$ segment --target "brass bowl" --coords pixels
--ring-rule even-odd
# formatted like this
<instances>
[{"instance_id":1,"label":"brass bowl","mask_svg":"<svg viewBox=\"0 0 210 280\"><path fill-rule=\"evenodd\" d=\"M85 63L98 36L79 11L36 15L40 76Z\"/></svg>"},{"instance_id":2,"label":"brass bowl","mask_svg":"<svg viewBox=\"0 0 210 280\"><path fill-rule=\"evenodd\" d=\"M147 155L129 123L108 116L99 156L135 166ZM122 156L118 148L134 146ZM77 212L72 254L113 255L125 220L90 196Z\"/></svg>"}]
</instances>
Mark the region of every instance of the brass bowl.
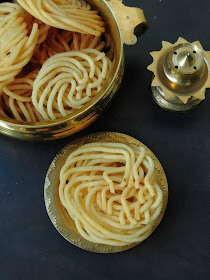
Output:
<instances>
[{"instance_id":1,"label":"brass bowl","mask_svg":"<svg viewBox=\"0 0 210 280\"><path fill-rule=\"evenodd\" d=\"M97 1L99 0L88 0L88 2L98 10L104 19L107 25L107 29L113 40L114 55L112 71L102 89L90 102L74 113L68 116L56 120L32 123L17 121L0 116L0 132L11 137L27 140L52 140L62 138L73 134L85 128L95 121L101 114L113 98L120 86L123 77L124 69L124 59L123 42L120 30L120 27L113 11L105 0ZM139 24L136 30L137 35L140 35L145 32L148 27L148 25L144 17L142 10L139 9Z\"/></svg>"},{"instance_id":2,"label":"brass bowl","mask_svg":"<svg viewBox=\"0 0 210 280\"><path fill-rule=\"evenodd\" d=\"M133 147L141 146L145 148L147 154L153 159L155 167L155 173L156 179L163 193L163 204L161 212L151 229L147 231L146 239L153 233L160 223L166 210L168 199L168 185L166 175L160 162L150 149L139 141L132 137L121 133L109 132L101 132L85 136L75 140L67 145L61 152L56 155L50 166L46 176L44 188L44 196L46 209L50 219L57 231L68 241L78 247L87 251L99 253L114 253L124 251L132 248L140 244L140 242L124 246L112 246L89 242L81 236L76 228L74 221L70 217L67 211L62 204L60 200L58 191L59 185L59 177L60 171L66 160L70 154L83 145L89 143L105 141L123 143Z\"/></svg>"}]
</instances>

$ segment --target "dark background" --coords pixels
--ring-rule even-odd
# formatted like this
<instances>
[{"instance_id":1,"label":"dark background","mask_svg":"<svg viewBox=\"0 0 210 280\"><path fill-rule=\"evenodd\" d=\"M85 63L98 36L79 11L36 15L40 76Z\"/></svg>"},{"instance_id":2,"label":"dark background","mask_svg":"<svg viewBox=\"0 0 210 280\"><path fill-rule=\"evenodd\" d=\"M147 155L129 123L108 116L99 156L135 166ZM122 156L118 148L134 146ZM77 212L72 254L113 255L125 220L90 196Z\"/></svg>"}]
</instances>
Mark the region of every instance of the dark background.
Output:
<instances>
[{"instance_id":1,"label":"dark background","mask_svg":"<svg viewBox=\"0 0 210 280\"><path fill-rule=\"evenodd\" d=\"M150 87L151 73L145 69L153 61L148 52L160 49L162 39L173 43L181 36L190 41L200 40L205 50L210 50L210 0L143 0L123 2L131 6L137 6L143 8L151 27L146 34L139 38L138 45L131 47L125 47L126 62L124 79L120 90L110 109L91 126L78 134L65 139L46 143L24 142L0 136L0 280L75 279L105 280L112 279L162 279L191 279L209 279L210 269L210 227L209 223L210 213L209 201L210 191L210 91L208 90L206 100L196 109L187 113L172 113L164 111L155 104L151 96ZM148 146L157 156L161 162L166 172L169 184L169 203L164 219L156 231L145 241L140 245L126 252L111 255L100 255L87 252L75 247L66 241L56 230L51 223L46 212L43 197L43 186L46 173L51 162L57 153L68 143L78 137L98 131L111 131L122 132L137 138Z\"/></svg>"}]
</instances>

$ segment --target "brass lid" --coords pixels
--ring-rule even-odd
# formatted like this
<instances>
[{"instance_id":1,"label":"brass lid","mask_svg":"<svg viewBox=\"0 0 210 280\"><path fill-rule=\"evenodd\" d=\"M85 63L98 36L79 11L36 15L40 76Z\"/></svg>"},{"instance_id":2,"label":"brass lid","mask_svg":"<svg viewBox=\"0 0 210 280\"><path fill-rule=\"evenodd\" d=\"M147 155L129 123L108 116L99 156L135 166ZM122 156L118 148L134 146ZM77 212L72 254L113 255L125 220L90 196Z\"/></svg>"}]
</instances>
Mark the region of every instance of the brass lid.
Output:
<instances>
[{"instance_id":1,"label":"brass lid","mask_svg":"<svg viewBox=\"0 0 210 280\"><path fill-rule=\"evenodd\" d=\"M210 87L210 68L209 64L210 60L210 52L204 51L204 50L199 42L190 43L180 37L177 42L173 45L167 42L162 42L163 48L158 52L152 52L153 63L147 68L154 73L152 84L153 97L158 104L165 109L173 111L185 111L191 109L199 104L205 97L206 88Z\"/></svg>"}]
</instances>

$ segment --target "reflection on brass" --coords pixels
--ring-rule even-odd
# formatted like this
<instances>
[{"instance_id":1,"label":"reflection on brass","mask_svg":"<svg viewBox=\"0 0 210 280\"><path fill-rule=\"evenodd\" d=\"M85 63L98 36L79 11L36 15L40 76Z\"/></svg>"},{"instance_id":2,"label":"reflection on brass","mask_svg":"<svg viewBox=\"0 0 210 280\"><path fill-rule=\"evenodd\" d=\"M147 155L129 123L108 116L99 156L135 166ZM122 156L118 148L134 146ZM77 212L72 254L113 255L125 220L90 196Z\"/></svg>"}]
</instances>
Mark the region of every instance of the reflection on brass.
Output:
<instances>
[{"instance_id":1,"label":"reflection on brass","mask_svg":"<svg viewBox=\"0 0 210 280\"><path fill-rule=\"evenodd\" d=\"M93 7L98 10L105 21L107 25L107 29L111 36L113 41L114 56L113 63L113 67L110 75L100 92L87 104L73 114L53 121L48 121L36 123L30 123L22 122L6 118L0 115L0 133L17 138L28 140L52 140L65 137L74 134L88 126L96 120L101 114L113 98L120 86L123 77L124 69L124 60L123 41L124 35L121 34L120 21L118 22L116 18L119 18L117 8L115 11L114 6L117 5L117 2L112 6L113 10L111 9L106 0L88 0ZM143 15L143 11L138 8L134 26L136 35L142 34L146 29L147 24ZM128 18L126 23L133 22L132 16ZM136 37L131 40L136 40L136 38ZM130 12L128 9L128 15ZM131 8L124 8L129 9Z\"/></svg>"},{"instance_id":2,"label":"reflection on brass","mask_svg":"<svg viewBox=\"0 0 210 280\"><path fill-rule=\"evenodd\" d=\"M149 148L137 140L131 137L124 134L117 133L111 132L106 132L102 133L96 133L76 140L71 143L64 148L55 158L51 164L46 176L44 190L44 196L46 208L49 216L53 224L59 233L68 241L78 247L88 251L99 253L114 253L124 251L133 247L140 243L135 243L130 245L118 247L108 245L104 245L90 242L85 239L79 234L73 221L68 214L66 210L63 206L60 201L58 192L59 182L59 177L60 171L66 160L69 155L81 146L88 143L100 141L112 141L117 142L124 143L131 146L131 147L142 146L146 149L146 153L151 156L154 161L155 169L158 183L163 193L163 205L162 210L160 215L156 221L154 226L148 233L148 238L157 227L161 221L164 215L166 209L168 198L168 186L166 176L162 167L159 161Z\"/></svg>"},{"instance_id":3,"label":"reflection on brass","mask_svg":"<svg viewBox=\"0 0 210 280\"><path fill-rule=\"evenodd\" d=\"M147 68L155 74L152 81L152 90L154 99L162 108L173 111L185 111L196 107L205 97L206 88L210 88L210 52L204 50L198 41L191 43L180 37L174 45L164 41L162 43L162 49L158 52L152 52L153 63Z\"/></svg>"}]
</instances>

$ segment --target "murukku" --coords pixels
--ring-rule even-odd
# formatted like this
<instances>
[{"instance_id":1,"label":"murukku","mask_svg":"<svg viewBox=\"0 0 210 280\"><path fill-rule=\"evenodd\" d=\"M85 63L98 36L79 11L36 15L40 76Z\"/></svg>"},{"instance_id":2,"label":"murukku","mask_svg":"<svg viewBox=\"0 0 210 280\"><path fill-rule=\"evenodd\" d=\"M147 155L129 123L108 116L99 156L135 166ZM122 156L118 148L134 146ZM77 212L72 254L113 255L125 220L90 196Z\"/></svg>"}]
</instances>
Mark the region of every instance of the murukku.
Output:
<instances>
[{"instance_id":1,"label":"murukku","mask_svg":"<svg viewBox=\"0 0 210 280\"><path fill-rule=\"evenodd\" d=\"M34 81L38 75L39 69L38 69L36 70L35 70L23 77L15 79L14 81L7 85L3 87L2 92L2 98L4 102L4 112L6 116L20 121L34 122L43 121L43 119L32 104L32 96L31 98L33 86Z\"/></svg>"},{"instance_id":2,"label":"murukku","mask_svg":"<svg viewBox=\"0 0 210 280\"><path fill-rule=\"evenodd\" d=\"M87 104L101 89L110 72L112 65L113 46L109 34L105 31L105 23L96 11L91 10L90 4L82 0L30 0L26 1L22 0L17 0L23 7L16 3L0 3L0 115L22 121L33 122L58 119L73 113ZM65 28L64 23L68 25L77 26L77 28ZM53 27L51 20L57 24L53 26L63 27L65 30ZM41 71L32 71L32 69L39 68L43 65Z\"/></svg>"},{"instance_id":3,"label":"murukku","mask_svg":"<svg viewBox=\"0 0 210 280\"><path fill-rule=\"evenodd\" d=\"M37 45L39 45L45 41L47 37L50 26L47 25L38 19L34 18L32 15L25 11L24 13L24 17L26 24L27 22L28 35L30 35L33 28L34 23L36 23L38 24L39 32L39 36L37 41Z\"/></svg>"},{"instance_id":4,"label":"murukku","mask_svg":"<svg viewBox=\"0 0 210 280\"><path fill-rule=\"evenodd\" d=\"M66 30L99 36L105 31L105 23L102 18L97 11L91 10L91 6L86 1L70 0L18 0L18 3L27 11L36 18L48 25L51 26Z\"/></svg>"},{"instance_id":5,"label":"murukku","mask_svg":"<svg viewBox=\"0 0 210 280\"><path fill-rule=\"evenodd\" d=\"M22 11L21 7L17 4L7 3L1 3L0 6L0 63L0 89L2 89L2 82L11 81L22 69L30 60L33 54L39 35L38 24L33 24L31 33L29 37L27 35L28 33L27 26L24 20L23 16L21 16Z\"/></svg>"},{"instance_id":6,"label":"murukku","mask_svg":"<svg viewBox=\"0 0 210 280\"><path fill-rule=\"evenodd\" d=\"M43 64L47 59L56 54L71 51L76 51L86 49L95 49L101 51L108 48L110 49L110 40L105 41L106 37L105 36L103 41L101 36L96 36L88 34L84 34L62 30L55 28L51 28L46 39L44 43L40 45L40 46L35 53L32 59L32 62L38 64ZM105 55L110 58L108 53Z\"/></svg>"},{"instance_id":7,"label":"murukku","mask_svg":"<svg viewBox=\"0 0 210 280\"><path fill-rule=\"evenodd\" d=\"M123 246L142 241L147 237L155 223L161 212L163 203L163 194L156 180L154 164L153 159L145 153L145 148L140 146L133 148L125 144L108 142L93 142L95 143L85 144L70 154L60 172L59 194L60 200L70 216L74 221L78 232L87 240L95 243L104 244L115 246Z\"/></svg>"},{"instance_id":8,"label":"murukku","mask_svg":"<svg viewBox=\"0 0 210 280\"><path fill-rule=\"evenodd\" d=\"M105 53L92 49L87 49L79 51L73 51L54 55L44 63L34 83L32 95L32 101L36 109L40 113L44 120L54 120L61 117L64 117L74 112L89 102L101 89L111 70L112 64L108 57L105 56Z\"/></svg>"}]
</instances>

